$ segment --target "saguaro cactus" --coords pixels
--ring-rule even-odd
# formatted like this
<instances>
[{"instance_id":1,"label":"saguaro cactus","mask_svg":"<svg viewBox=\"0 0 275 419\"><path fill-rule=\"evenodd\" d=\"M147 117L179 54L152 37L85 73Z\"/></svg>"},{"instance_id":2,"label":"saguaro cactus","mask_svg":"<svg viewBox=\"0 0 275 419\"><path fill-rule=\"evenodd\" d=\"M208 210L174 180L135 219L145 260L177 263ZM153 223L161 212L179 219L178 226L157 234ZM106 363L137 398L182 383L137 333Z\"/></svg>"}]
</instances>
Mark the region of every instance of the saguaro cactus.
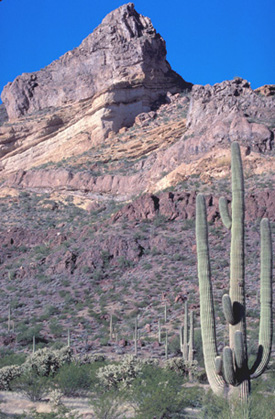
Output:
<instances>
[{"instance_id":1,"label":"saguaro cactus","mask_svg":"<svg viewBox=\"0 0 275 419\"><path fill-rule=\"evenodd\" d=\"M220 211L223 223L231 232L230 273L230 288L229 295L225 294L222 300L223 309L226 320L229 325L229 345L224 348L222 356L218 355L217 349L213 297L212 292L207 223L205 199L202 194L198 194L196 206L196 231L198 270L200 294L200 312L204 359L207 376L212 389L217 395L226 394L230 387L238 387L241 400L246 400L250 392L250 380L262 374L268 363L270 355L272 342L272 247L270 226L268 219L262 219L261 224L261 287L260 298L261 302L260 325L258 353L257 358L253 366L249 369L247 354L245 304L244 236L244 186L242 164L239 143L233 142L231 148L232 194L231 217L225 197L220 199Z\"/></svg>"},{"instance_id":2,"label":"saguaro cactus","mask_svg":"<svg viewBox=\"0 0 275 419\"><path fill-rule=\"evenodd\" d=\"M189 342L188 339L188 304L186 300L185 303L184 325L184 328L182 325L180 328L180 346L184 361L193 361L194 347L194 318L193 311L191 311L189 316L190 318L189 338Z\"/></svg>"}]
</instances>

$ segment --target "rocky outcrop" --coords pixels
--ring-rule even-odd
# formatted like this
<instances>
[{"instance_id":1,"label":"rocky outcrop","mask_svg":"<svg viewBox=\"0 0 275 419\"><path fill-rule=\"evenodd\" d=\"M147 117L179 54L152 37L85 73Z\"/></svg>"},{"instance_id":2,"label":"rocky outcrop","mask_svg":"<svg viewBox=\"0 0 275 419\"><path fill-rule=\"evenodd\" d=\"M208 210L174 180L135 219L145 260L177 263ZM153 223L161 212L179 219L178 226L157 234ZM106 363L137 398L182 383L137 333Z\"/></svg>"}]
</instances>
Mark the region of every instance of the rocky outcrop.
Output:
<instances>
[{"instance_id":1,"label":"rocky outcrop","mask_svg":"<svg viewBox=\"0 0 275 419\"><path fill-rule=\"evenodd\" d=\"M2 103L0 106L0 126L9 119L8 118L8 117L5 106Z\"/></svg>"},{"instance_id":2,"label":"rocky outcrop","mask_svg":"<svg viewBox=\"0 0 275 419\"><path fill-rule=\"evenodd\" d=\"M135 117L138 113L149 111L157 101L163 101L167 92L175 93L192 86L172 70L166 59L166 50L165 41L155 30L149 18L138 14L131 2L115 10L106 16L98 27L82 42L80 46L69 52L40 71L32 73L25 73L18 77L4 88L1 97L5 105L10 119L17 118L45 108L62 106L74 102L93 97L96 103L94 107L102 124L102 129L106 132L111 130L116 131L122 126L128 126L133 123Z\"/></svg>"},{"instance_id":3,"label":"rocky outcrop","mask_svg":"<svg viewBox=\"0 0 275 419\"><path fill-rule=\"evenodd\" d=\"M264 96L274 96L275 94L275 86L274 84L272 85L265 85L260 87L256 89L255 88L255 92L260 94Z\"/></svg>"},{"instance_id":4,"label":"rocky outcrop","mask_svg":"<svg viewBox=\"0 0 275 419\"><path fill-rule=\"evenodd\" d=\"M151 220L158 216L165 217L166 221L179 220L195 219L196 192L183 192L179 193L169 192L163 192L158 195L150 194L145 194L132 202L126 205L115 214L113 215L112 220L114 222L126 220L131 221ZM246 221L253 221L266 217L272 221L275 221L275 190L262 190L264 191L249 192L246 197ZM219 209L219 198L212 195L206 196L206 202L208 217L208 221L212 222L220 218ZM231 202L228 196L229 203Z\"/></svg>"},{"instance_id":5,"label":"rocky outcrop","mask_svg":"<svg viewBox=\"0 0 275 419\"><path fill-rule=\"evenodd\" d=\"M275 106L274 101L270 98L264 98L254 92L247 81L239 78L229 81L225 81L212 86L208 85L204 86L198 85L193 86L191 100L187 120L187 126L188 130L185 137L186 141L184 147L186 154L199 154L210 150L216 146L228 146L231 141L237 141L248 148L248 151L253 150L261 153L272 150L274 139L274 134L268 126L274 114Z\"/></svg>"}]
</instances>

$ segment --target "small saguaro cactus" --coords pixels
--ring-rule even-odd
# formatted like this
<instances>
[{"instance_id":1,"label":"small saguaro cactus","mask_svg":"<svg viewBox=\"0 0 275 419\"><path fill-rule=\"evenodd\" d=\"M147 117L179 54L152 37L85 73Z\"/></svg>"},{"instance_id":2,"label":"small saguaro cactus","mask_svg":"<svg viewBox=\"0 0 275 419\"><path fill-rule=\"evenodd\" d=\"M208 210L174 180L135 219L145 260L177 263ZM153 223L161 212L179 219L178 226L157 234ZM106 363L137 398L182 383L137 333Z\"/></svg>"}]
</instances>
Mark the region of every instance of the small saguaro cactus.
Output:
<instances>
[{"instance_id":1,"label":"small saguaro cactus","mask_svg":"<svg viewBox=\"0 0 275 419\"><path fill-rule=\"evenodd\" d=\"M244 199L244 186L242 164L239 144L233 141L231 149L232 194L231 217L225 197L220 199L220 213L225 227L231 230L230 275L230 286L229 295L225 294L222 299L223 311L229 327L229 346L224 347L222 356L218 356L216 338L215 321L211 277L205 197L198 193L196 207L196 233L198 268L200 295L200 312L204 359L207 376L212 390L219 395L225 395L229 392L229 396L234 393L233 388L238 387L241 400L246 401L250 392L250 380L259 376L264 372L269 360L272 343L272 246L270 225L268 219L264 218L261 222L261 284L260 299L261 303L258 354L253 366L249 368L248 363L246 329L245 298L244 234L244 220L245 216Z\"/></svg>"},{"instance_id":2,"label":"small saguaro cactus","mask_svg":"<svg viewBox=\"0 0 275 419\"><path fill-rule=\"evenodd\" d=\"M168 359L168 332L166 328L165 337L165 359Z\"/></svg>"},{"instance_id":3,"label":"small saguaro cactus","mask_svg":"<svg viewBox=\"0 0 275 419\"><path fill-rule=\"evenodd\" d=\"M161 343L161 321L159 318L158 323L158 341L160 345Z\"/></svg>"},{"instance_id":4,"label":"small saguaro cactus","mask_svg":"<svg viewBox=\"0 0 275 419\"><path fill-rule=\"evenodd\" d=\"M136 357L138 353L137 347L138 339L138 319L136 316L135 320L134 335L134 351Z\"/></svg>"},{"instance_id":5,"label":"small saguaro cactus","mask_svg":"<svg viewBox=\"0 0 275 419\"><path fill-rule=\"evenodd\" d=\"M185 303L184 325L184 326L185 327L181 326L180 331L180 346L184 361L193 361L194 347L194 318L193 311L190 312L190 318L189 339L189 343L188 340L188 304L186 300Z\"/></svg>"},{"instance_id":6,"label":"small saguaro cactus","mask_svg":"<svg viewBox=\"0 0 275 419\"><path fill-rule=\"evenodd\" d=\"M110 334L110 342L113 338L113 334L114 330L113 325L113 317L111 313L110 318L109 332Z\"/></svg>"}]
</instances>

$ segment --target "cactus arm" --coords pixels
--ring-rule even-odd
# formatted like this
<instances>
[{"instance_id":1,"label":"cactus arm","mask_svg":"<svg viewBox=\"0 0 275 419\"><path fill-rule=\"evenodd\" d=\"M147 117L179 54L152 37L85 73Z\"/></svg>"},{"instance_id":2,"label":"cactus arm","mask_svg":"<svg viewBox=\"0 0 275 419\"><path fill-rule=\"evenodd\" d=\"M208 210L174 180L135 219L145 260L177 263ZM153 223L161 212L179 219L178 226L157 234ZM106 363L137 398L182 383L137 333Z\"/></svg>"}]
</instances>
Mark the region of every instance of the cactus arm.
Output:
<instances>
[{"instance_id":1,"label":"cactus arm","mask_svg":"<svg viewBox=\"0 0 275 419\"><path fill-rule=\"evenodd\" d=\"M215 359L215 370L218 375L221 375L222 373L222 358L221 356L217 356Z\"/></svg>"},{"instance_id":2,"label":"cactus arm","mask_svg":"<svg viewBox=\"0 0 275 419\"><path fill-rule=\"evenodd\" d=\"M235 360L236 366L238 369L242 369L243 368L245 364L245 360L244 347L243 335L241 331L236 331L235 334Z\"/></svg>"},{"instance_id":3,"label":"cactus arm","mask_svg":"<svg viewBox=\"0 0 275 419\"><path fill-rule=\"evenodd\" d=\"M222 305L225 318L228 323L232 325L236 324L236 320L235 319L231 301L230 297L228 294L224 294L222 298Z\"/></svg>"},{"instance_id":4,"label":"cactus arm","mask_svg":"<svg viewBox=\"0 0 275 419\"><path fill-rule=\"evenodd\" d=\"M266 218L261 220L261 292L260 296L261 304L260 318L259 339L258 354L255 362L250 371L251 375L251 378L255 378L261 375L264 371L269 361L272 344L272 269L273 265L272 256L272 248L271 231L269 222Z\"/></svg>"},{"instance_id":5,"label":"cactus arm","mask_svg":"<svg viewBox=\"0 0 275 419\"><path fill-rule=\"evenodd\" d=\"M200 313L203 349L206 373L211 387L214 393L218 395L223 395L225 387L225 382L223 378L216 373L215 360L218 355L217 351L215 322L213 296L212 291L210 266L208 237L208 229L206 215L206 206L203 194L198 194L196 201L196 232L197 250L198 270L200 297Z\"/></svg>"},{"instance_id":6,"label":"cactus arm","mask_svg":"<svg viewBox=\"0 0 275 419\"><path fill-rule=\"evenodd\" d=\"M235 373L234 369L233 356L232 351L230 347L226 346L223 350L223 365L224 375L225 381L229 384L234 386L236 381L235 378Z\"/></svg>"},{"instance_id":7,"label":"cactus arm","mask_svg":"<svg viewBox=\"0 0 275 419\"><path fill-rule=\"evenodd\" d=\"M232 225L232 220L230 214L229 215L228 203L227 199L225 197L221 197L219 200L219 209L222 221L225 227L230 230Z\"/></svg>"}]
</instances>

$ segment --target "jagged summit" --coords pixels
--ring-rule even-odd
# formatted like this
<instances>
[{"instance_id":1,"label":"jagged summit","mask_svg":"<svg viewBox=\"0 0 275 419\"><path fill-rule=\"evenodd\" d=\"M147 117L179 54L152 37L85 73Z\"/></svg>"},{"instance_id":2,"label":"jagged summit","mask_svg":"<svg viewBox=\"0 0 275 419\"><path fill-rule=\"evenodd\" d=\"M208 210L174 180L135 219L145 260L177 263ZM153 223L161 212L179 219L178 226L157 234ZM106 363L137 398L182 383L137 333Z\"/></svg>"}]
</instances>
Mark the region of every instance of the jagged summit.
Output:
<instances>
[{"instance_id":1,"label":"jagged summit","mask_svg":"<svg viewBox=\"0 0 275 419\"><path fill-rule=\"evenodd\" d=\"M40 71L23 74L4 87L1 97L6 108L10 119L17 118L45 108L56 107L88 98L96 97L100 104L100 108L107 107L108 111L100 115L102 119L116 121L111 128L115 130L123 125L132 123L135 116L139 113L150 110L154 103L162 98L168 92L175 93L191 87L191 83L186 83L180 76L173 71L166 59L166 50L165 41L156 31L150 19L141 15L136 11L133 3L128 3L109 13L102 22L78 47L67 53ZM120 116L114 115L114 109L109 109L111 103L115 103ZM127 112L122 112L127 104Z\"/></svg>"}]
</instances>

